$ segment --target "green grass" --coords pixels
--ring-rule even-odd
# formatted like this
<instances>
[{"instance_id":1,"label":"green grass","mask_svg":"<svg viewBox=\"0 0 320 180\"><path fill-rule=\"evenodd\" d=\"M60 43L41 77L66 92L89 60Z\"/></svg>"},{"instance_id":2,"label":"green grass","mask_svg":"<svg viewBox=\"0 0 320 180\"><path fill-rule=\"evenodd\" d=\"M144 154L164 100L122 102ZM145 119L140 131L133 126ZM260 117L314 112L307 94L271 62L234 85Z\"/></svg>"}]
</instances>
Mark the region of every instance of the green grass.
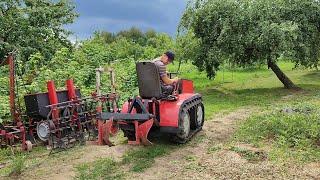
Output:
<instances>
[{"instance_id":1,"label":"green grass","mask_svg":"<svg viewBox=\"0 0 320 180\"><path fill-rule=\"evenodd\" d=\"M313 96L300 98L275 106L277 107L270 107L261 114L259 114L250 118L242 124L235 135L235 140L253 144L260 146L271 146L270 159L277 160L292 160L306 162L320 160L320 102Z\"/></svg>"},{"instance_id":2,"label":"green grass","mask_svg":"<svg viewBox=\"0 0 320 180\"><path fill-rule=\"evenodd\" d=\"M116 161L112 159L108 158L101 159L97 161L90 163L85 163L80 165L76 167L77 173L76 179L84 180L85 179L124 179L127 173L122 170L127 168L124 167L128 166L131 172L135 172L139 173L143 172L148 168L150 168L155 161L155 158L163 156L169 153L175 146L161 144L157 144L149 147L140 147L136 149L132 149L125 153L121 161Z\"/></svg>"},{"instance_id":3,"label":"green grass","mask_svg":"<svg viewBox=\"0 0 320 180\"><path fill-rule=\"evenodd\" d=\"M296 93L292 90L284 89L282 83L277 78L275 74L265 66L263 66L259 69L255 68L248 68L246 69L238 68L231 70L227 68L223 71L219 71L215 79L211 80L207 78L205 72L198 72L194 66L190 64L184 64L181 69L181 73L180 77L193 80L196 91L203 95L206 112L206 119L208 120L213 114L224 111L229 112L238 108L248 106L254 106L265 107L279 100L280 97ZM300 87L307 91L313 91L320 88L320 81L316 80L320 78L320 71L317 71L305 69L300 70L298 69L294 69L294 64L287 62L280 62L279 66L289 77L295 83ZM176 67L169 68L173 71Z\"/></svg>"},{"instance_id":4,"label":"green grass","mask_svg":"<svg viewBox=\"0 0 320 180\"><path fill-rule=\"evenodd\" d=\"M124 179L125 175L121 170L117 162L112 159L108 158L106 158L94 162L92 163L87 163L80 165L76 167L77 173L76 179L82 180L86 180L88 179L92 180L105 179Z\"/></svg>"},{"instance_id":5,"label":"green grass","mask_svg":"<svg viewBox=\"0 0 320 180\"><path fill-rule=\"evenodd\" d=\"M20 150L8 148L6 149L0 149L0 164L5 164L5 167L0 169L0 177L7 176L16 176L20 175L23 171L31 167L37 166L38 164L42 162L42 158L37 157L43 154L48 154L48 151L43 147L34 147L32 151L33 152L21 152Z\"/></svg>"},{"instance_id":6,"label":"green grass","mask_svg":"<svg viewBox=\"0 0 320 180\"><path fill-rule=\"evenodd\" d=\"M173 149L173 146L162 144L158 144L150 147L144 147L137 150L131 150L127 152L123 158L123 164L127 164L131 165L131 166L130 170L134 172L142 172L146 169L152 166L152 165L155 161L155 158L160 157L169 153L169 151Z\"/></svg>"},{"instance_id":7,"label":"green grass","mask_svg":"<svg viewBox=\"0 0 320 180\"><path fill-rule=\"evenodd\" d=\"M267 157L266 156L265 154L260 152L256 152L243 148L233 146L229 148L231 149L230 150L235 152L242 156L243 157L247 160L251 162L255 162L263 160Z\"/></svg>"},{"instance_id":8,"label":"green grass","mask_svg":"<svg viewBox=\"0 0 320 180\"><path fill-rule=\"evenodd\" d=\"M222 149L222 146L220 145L214 145L212 146L211 146L207 149L207 153L210 154L215 153L217 151Z\"/></svg>"}]
</instances>

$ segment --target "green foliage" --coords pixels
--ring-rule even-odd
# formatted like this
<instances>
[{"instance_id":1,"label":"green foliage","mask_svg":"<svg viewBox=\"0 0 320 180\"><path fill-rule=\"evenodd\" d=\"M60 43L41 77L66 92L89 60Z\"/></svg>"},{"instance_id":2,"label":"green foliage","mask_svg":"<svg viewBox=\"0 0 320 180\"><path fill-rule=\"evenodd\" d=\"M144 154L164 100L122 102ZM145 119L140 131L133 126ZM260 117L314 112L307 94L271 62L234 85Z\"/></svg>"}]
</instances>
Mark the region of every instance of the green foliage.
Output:
<instances>
[{"instance_id":1,"label":"green foliage","mask_svg":"<svg viewBox=\"0 0 320 180\"><path fill-rule=\"evenodd\" d=\"M200 43L199 39L196 38L194 33L192 31L188 31L188 32L182 35L179 35L176 40L176 53L180 58L179 67L180 67L182 62L180 61L189 62L193 62L194 59L192 58L196 57L200 49ZM180 68L177 69L181 70L180 69Z\"/></svg>"},{"instance_id":2,"label":"green foliage","mask_svg":"<svg viewBox=\"0 0 320 180\"><path fill-rule=\"evenodd\" d=\"M14 152L14 149L6 148L8 149L0 149L0 164L4 164L5 166L1 168L0 169L0 177L3 176L17 176L21 174L22 172L26 167L27 155L20 152Z\"/></svg>"},{"instance_id":3,"label":"green foliage","mask_svg":"<svg viewBox=\"0 0 320 180\"><path fill-rule=\"evenodd\" d=\"M51 59L47 59L45 55L40 51L31 55L27 62L23 62L18 57L17 62L18 66L17 68L19 88L19 99L23 101L23 95L29 93L46 92L46 82L54 79L57 89L64 89L66 79L70 78L74 79L75 83L81 90L83 96L89 96L95 89L96 76L95 69L99 67L112 67L116 73L116 79L117 91L120 95L121 99L120 105L125 100L138 94L136 72L135 67L135 63L140 60L149 60L159 56L167 50L174 48L174 42L167 34L157 33L151 30L144 33L134 33L146 39L144 43L135 42L136 35L130 35L133 30L131 29L118 34L112 41L107 42L105 38L106 32L96 33L94 38L80 42L73 50L65 47L58 49L54 54ZM9 81L8 76L8 66L2 66L0 73L0 119L5 119L9 118L9 108L8 101L9 90L8 85ZM102 84L103 92L107 93L111 90L110 83L109 74L105 73L102 77ZM153 41L149 46L147 40ZM23 108L23 102L21 102Z\"/></svg>"},{"instance_id":4,"label":"green foliage","mask_svg":"<svg viewBox=\"0 0 320 180\"><path fill-rule=\"evenodd\" d=\"M105 158L107 159L103 159L93 162L95 163L87 163L76 167L78 174L76 177L76 179L84 180L89 179L93 180L104 179L124 179L124 175L121 169L113 159Z\"/></svg>"},{"instance_id":5,"label":"green foliage","mask_svg":"<svg viewBox=\"0 0 320 180\"><path fill-rule=\"evenodd\" d=\"M56 1L50 0L5 0L0 2L0 60L3 60L5 55L13 50L18 50L19 54L23 61L27 61L30 55L39 52L48 60L52 57L56 50L62 47L72 47L68 39L67 38L70 32L64 29L63 25L73 22L74 18L78 15L74 11L74 4L69 0L60 0Z\"/></svg>"},{"instance_id":6,"label":"green foliage","mask_svg":"<svg viewBox=\"0 0 320 180\"><path fill-rule=\"evenodd\" d=\"M143 32L139 29L135 27L133 27L127 30L125 30L119 31L119 32L115 34L113 33L102 31L96 31L94 34L94 39L96 39L104 43L109 44L114 42L118 39L124 38L142 46L146 46L146 45L150 46L157 47L154 43L158 38L159 40L158 35L154 30L150 29L145 32Z\"/></svg>"},{"instance_id":7,"label":"green foliage","mask_svg":"<svg viewBox=\"0 0 320 180\"><path fill-rule=\"evenodd\" d=\"M10 176L15 176L20 175L25 167L25 157L22 155L17 155L19 156L15 156L13 160L13 162L11 166L11 169Z\"/></svg>"},{"instance_id":8,"label":"green foliage","mask_svg":"<svg viewBox=\"0 0 320 180\"><path fill-rule=\"evenodd\" d=\"M206 70L209 77L214 77L221 64L228 62L232 64L244 67L261 64L265 64L266 60L275 61L283 58L292 60L297 66L300 65L307 67L317 67L320 57L320 24L320 2L316 0L242 0L238 1L230 0L221 1L217 0L197 0L190 1L181 22L181 31L186 32L193 32L200 44L193 50L197 52L193 54L194 64L201 70Z\"/></svg>"}]
</instances>

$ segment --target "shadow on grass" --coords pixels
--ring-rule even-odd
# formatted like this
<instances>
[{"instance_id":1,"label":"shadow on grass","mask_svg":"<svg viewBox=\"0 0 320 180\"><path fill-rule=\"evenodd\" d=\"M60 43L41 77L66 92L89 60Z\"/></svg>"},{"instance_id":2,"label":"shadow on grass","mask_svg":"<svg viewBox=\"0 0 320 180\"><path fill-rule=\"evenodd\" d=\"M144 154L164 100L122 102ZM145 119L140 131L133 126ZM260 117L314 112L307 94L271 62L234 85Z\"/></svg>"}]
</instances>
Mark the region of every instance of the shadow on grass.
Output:
<instances>
[{"instance_id":1,"label":"shadow on grass","mask_svg":"<svg viewBox=\"0 0 320 180\"><path fill-rule=\"evenodd\" d=\"M296 92L291 90L285 89L281 87L276 87L274 88L261 88L251 89L231 90L209 89L203 93L204 102L206 110L206 118L211 117L213 113L224 111L230 111L239 108L249 106L265 106L278 100L284 96L295 94Z\"/></svg>"},{"instance_id":2,"label":"shadow on grass","mask_svg":"<svg viewBox=\"0 0 320 180\"><path fill-rule=\"evenodd\" d=\"M320 77L320 71L313 71L309 73L302 76L301 77L302 80L305 80L314 82L315 79L319 79Z\"/></svg>"}]
</instances>

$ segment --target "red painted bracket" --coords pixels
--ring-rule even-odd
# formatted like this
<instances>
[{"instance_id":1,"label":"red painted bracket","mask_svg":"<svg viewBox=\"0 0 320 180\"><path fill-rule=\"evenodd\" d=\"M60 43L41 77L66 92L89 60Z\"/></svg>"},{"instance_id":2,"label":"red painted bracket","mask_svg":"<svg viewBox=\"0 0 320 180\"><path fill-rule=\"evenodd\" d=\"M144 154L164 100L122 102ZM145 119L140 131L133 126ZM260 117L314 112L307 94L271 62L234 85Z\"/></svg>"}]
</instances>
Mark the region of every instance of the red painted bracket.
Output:
<instances>
[{"instance_id":1,"label":"red painted bracket","mask_svg":"<svg viewBox=\"0 0 320 180\"><path fill-rule=\"evenodd\" d=\"M112 118L109 120L108 120L104 123L100 121L98 121L98 133L99 131L98 138L98 145L103 145L114 146L114 145L110 140L110 135L115 135L118 131L118 127L116 123L117 122L114 122Z\"/></svg>"},{"instance_id":2,"label":"red painted bracket","mask_svg":"<svg viewBox=\"0 0 320 180\"><path fill-rule=\"evenodd\" d=\"M139 122L137 121L132 122L134 123L136 132L135 131L136 141L128 141L128 144L133 145L141 145L139 144L148 145L152 145L152 144L147 138L148 134L150 130L153 125L154 121L153 119L150 119L139 125Z\"/></svg>"}]
</instances>

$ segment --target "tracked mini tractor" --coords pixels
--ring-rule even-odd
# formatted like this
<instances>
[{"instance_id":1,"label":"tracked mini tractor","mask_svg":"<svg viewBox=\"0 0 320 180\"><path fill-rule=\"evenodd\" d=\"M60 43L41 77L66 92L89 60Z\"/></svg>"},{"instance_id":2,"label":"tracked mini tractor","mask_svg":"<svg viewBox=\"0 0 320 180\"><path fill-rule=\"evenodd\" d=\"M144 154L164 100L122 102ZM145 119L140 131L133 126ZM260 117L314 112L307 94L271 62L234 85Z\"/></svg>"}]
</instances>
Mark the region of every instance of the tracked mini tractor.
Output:
<instances>
[{"instance_id":1,"label":"tracked mini tractor","mask_svg":"<svg viewBox=\"0 0 320 180\"><path fill-rule=\"evenodd\" d=\"M164 96L162 92L158 67L152 62L139 62L136 66L140 96L130 99L122 105L122 109L115 112L103 112L98 116L104 125L104 129L101 136L104 136L107 144L111 142L108 140L109 134L115 134L119 128L124 132L124 134L128 139L128 144L139 144L148 145L152 144L148 139L149 130L154 131L160 130L161 133L166 133L172 136L172 140L178 143L185 143L197 132L201 130L204 122L204 108L201 95L194 92L193 81L183 79L175 85L175 88L172 94L168 96Z\"/></svg>"}]
</instances>

